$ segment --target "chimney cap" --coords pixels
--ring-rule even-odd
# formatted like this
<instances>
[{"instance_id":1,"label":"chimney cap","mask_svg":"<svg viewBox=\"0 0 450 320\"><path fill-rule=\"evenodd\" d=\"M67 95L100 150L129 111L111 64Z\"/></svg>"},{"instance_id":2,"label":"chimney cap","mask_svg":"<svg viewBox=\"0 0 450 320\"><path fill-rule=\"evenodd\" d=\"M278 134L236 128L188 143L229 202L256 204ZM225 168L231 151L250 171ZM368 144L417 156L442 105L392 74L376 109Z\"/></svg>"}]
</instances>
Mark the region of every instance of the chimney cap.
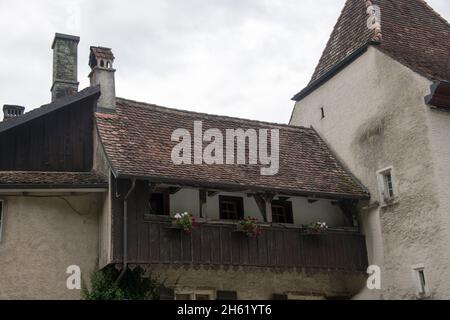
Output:
<instances>
[{"instance_id":1,"label":"chimney cap","mask_svg":"<svg viewBox=\"0 0 450 320\"><path fill-rule=\"evenodd\" d=\"M80 40L80 37L78 36L71 35L59 33L55 33L55 36L52 45L52 47L50 48L54 49L54 46L57 39L63 39L77 42L78 44Z\"/></svg>"},{"instance_id":2,"label":"chimney cap","mask_svg":"<svg viewBox=\"0 0 450 320\"><path fill-rule=\"evenodd\" d=\"M4 113L3 119L4 121L16 117L23 115L25 108L25 107L17 105L13 105L5 104L3 107L3 115Z\"/></svg>"},{"instance_id":3,"label":"chimney cap","mask_svg":"<svg viewBox=\"0 0 450 320\"><path fill-rule=\"evenodd\" d=\"M112 52L111 48L97 46L90 46L89 66L93 69L97 67L113 70L113 62L115 58Z\"/></svg>"},{"instance_id":4,"label":"chimney cap","mask_svg":"<svg viewBox=\"0 0 450 320\"><path fill-rule=\"evenodd\" d=\"M3 107L3 111L8 110L17 110L24 111L25 109L25 107L19 105L15 105L5 104Z\"/></svg>"},{"instance_id":5,"label":"chimney cap","mask_svg":"<svg viewBox=\"0 0 450 320\"><path fill-rule=\"evenodd\" d=\"M109 60L113 61L115 58L112 52L111 48L104 47L98 46L91 46L90 48L91 52L95 57L97 59L102 59Z\"/></svg>"}]
</instances>

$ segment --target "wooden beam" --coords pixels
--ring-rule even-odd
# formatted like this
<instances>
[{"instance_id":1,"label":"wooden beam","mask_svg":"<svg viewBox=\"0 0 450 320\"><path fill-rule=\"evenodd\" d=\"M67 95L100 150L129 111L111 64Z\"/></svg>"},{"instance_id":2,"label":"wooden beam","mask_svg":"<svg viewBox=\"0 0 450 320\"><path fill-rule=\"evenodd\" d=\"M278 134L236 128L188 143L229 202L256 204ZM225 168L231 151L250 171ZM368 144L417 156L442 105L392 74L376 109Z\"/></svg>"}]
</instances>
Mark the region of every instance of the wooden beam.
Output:
<instances>
[{"instance_id":1,"label":"wooden beam","mask_svg":"<svg viewBox=\"0 0 450 320\"><path fill-rule=\"evenodd\" d=\"M274 193L267 192L262 195L262 196L264 200L265 208L265 213L266 217L265 222L271 223L273 222L272 213L272 201L275 195Z\"/></svg>"},{"instance_id":2,"label":"wooden beam","mask_svg":"<svg viewBox=\"0 0 450 320\"><path fill-rule=\"evenodd\" d=\"M182 189L180 188L182 187L169 187L169 191L171 195L175 194Z\"/></svg>"},{"instance_id":3,"label":"wooden beam","mask_svg":"<svg viewBox=\"0 0 450 320\"><path fill-rule=\"evenodd\" d=\"M205 190L199 190L199 195L200 213L200 217L203 218L207 219L207 191Z\"/></svg>"},{"instance_id":4,"label":"wooden beam","mask_svg":"<svg viewBox=\"0 0 450 320\"><path fill-rule=\"evenodd\" d=\"M272 201L275 196L275 193L256 193L258 194L253 194L253 196L265 222L272 223L273 219L272 218Z\"/></svg>"},{"instance_id":5,"label":"wooden beam","mask_svg":"<svg viewBox=\"0 0 450 320\"><path fill-rule=\"evenodd\" d=\"M220 192L216 191L208 191L208 197L212 197L218 194Z\"/></svg>"},{"instance_id":6,"label":"wooden beam","mask_svg":"<svg viewBox=\"0 0 450 320\"><path fill-rule=\"evenodd\" d=\"M253 196L260 212L262 216L264 221L266 221L267 220L266 215L266 210L264 198L259 194L254 194L251 196Z\"/></svg>"},{"instance_id":7,"label":"wooden beam","mask_svg":"<svg viewBox=\"0 0 450 320\"><path fill-rule=\"evenodd\" d=\"M266 199L265 200L266 222L271 223L272 223L273 220L272 215L272 205L270 200Z\"/></svg>"},{"instance_id":8,"label":"wooden beam","mask_svg":"<svg viewBox=\"0 0 450 320\"><path fill-rule=\"evenodd\" d=\"M336 200L332 200L331 203L333 205L339 205L340 203L340 201Z\"/></svg>"}]
</instances>

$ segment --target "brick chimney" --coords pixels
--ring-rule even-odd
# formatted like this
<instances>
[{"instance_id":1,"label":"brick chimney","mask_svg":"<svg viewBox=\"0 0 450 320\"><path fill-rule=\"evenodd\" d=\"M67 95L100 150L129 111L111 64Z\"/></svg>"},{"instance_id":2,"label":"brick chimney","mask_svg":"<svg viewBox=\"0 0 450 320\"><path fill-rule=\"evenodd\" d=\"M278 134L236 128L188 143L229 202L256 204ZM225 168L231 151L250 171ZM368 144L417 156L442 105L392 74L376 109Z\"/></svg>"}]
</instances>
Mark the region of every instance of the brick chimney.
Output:
<instances>
[{"instance_id":1,"label":"brick chimney","mask_svg":"<svg viewBox=\"0 0 450 320\"><path fill-rule=\"evenodd\" d=\"M3 115L4 113L3 121L5 121L9 119L23 115L25 108L26 107L15 105L4 105L3 108Z\"/></svg>"},{"instance_id":2,"label":"brick chimney","mask_svg":"<svg viewBox=\"0 0 450 320\"><path fill-rule=\"evenodd\" d=\"M108 109L114 111L116 107L115 80L115 70L113 67L113 63L115 58L110 48L100 47L90 47L89 67L91 67L91 71L89 75L91 86L100 85L101 94L97 102L98 107Z\"/></svg>"},{"instance_id":3,"label":"brick chimney","mask_svg":"<svg viewBox=\"0 0 450 320\"><path fill-rule=\"evenodd\" d=\"M80 38L76 36L56 33L52 46L53 52L53 84L51 88L52 96L52 102L60 98L78 93L78 87L79 83L77 79L77 57L78 45Z\"/></svg>"}]
</instances>

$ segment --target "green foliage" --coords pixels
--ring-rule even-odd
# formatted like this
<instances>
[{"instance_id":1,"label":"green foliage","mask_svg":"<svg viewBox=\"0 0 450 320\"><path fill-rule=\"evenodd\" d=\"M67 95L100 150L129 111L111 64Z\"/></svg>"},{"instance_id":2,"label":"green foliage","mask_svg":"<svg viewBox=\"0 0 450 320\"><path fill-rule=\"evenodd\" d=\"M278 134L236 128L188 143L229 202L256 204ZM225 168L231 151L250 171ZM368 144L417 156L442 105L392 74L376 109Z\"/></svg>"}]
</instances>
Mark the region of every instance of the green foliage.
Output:
<instances>
[{"instance_id":1,"label":"green foliage","mask_svg":"<svg viewBox=\"0 0 450 320\"><path fill-rule=\"evenodd\" d=\"M83 300L155 300L159 299L159 292L163 285L158 278L154 278L151 274L146 277L144 269L138 267L133 270L128 269L119 281L120 272L113 266L109 266L100 270L96 270L91 273L89 288L84 279L83 278L81 296Z\"/></svg>"}]
</instances>

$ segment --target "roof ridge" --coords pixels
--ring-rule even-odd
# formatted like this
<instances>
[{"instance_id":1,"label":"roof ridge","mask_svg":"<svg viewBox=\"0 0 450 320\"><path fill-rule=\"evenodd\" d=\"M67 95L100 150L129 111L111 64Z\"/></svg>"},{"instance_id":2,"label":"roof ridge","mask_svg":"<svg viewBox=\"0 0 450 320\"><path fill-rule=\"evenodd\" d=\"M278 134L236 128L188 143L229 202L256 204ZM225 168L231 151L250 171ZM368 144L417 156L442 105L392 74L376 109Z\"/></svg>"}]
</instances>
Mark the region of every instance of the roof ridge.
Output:
<instances>
[{"instance_id":1,"label":"roof ridge","mask_svg":"<svg viewBox=\"0 0 450 320\"><path fill-rule=\"evenodd\" d=\"M86 171L49 171L29 170L31 171L23 170L0 170L0 173L13 173L18 174L22 173L27 174L31 173L34 174L45 174L49 173L56 174L72 174L89 175L96 174L103 175L103 174L96 170Z\"/></svg>"},{"instance_id":2,"label":"roof ridge","mask_svg":"<svg viewBox=\"0 0 450 320\"><path fill-rule=\"evenodd\" d=\"M311 128L306 127L302 126L297 126L291 125L258 120L242 118L224 115L220 115L207 113L181 109L167 107L145 102L138 101L124 98L120 97L116 97L118 101L130 102L136 104L140 107L148 107L158 109L163 112L168 112L166 113L174 112L183 114L187 114L190 116L196 116L194 115L202 116L207 118L211 117L216 118L221 118L229 120L236 121L244 123L252 123L262 125L267 125L279 127L290 130L301 131L311 131Z\"/></svg>"}]
</instances>

